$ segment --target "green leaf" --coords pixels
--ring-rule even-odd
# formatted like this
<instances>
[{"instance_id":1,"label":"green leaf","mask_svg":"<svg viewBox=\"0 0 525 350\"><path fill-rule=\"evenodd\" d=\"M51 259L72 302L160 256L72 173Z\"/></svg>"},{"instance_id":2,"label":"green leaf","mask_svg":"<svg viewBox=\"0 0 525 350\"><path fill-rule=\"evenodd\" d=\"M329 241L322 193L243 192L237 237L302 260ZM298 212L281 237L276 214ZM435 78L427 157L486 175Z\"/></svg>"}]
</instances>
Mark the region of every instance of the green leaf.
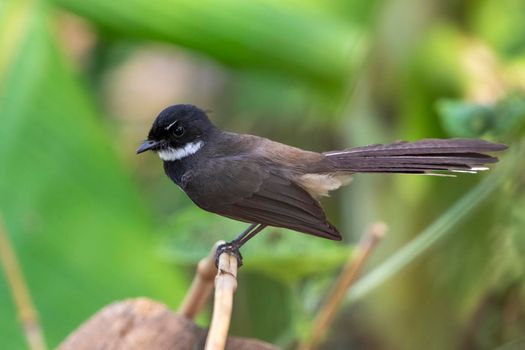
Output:
<instances>
[{"instance_id":1,"label":"green leaf","mask_svg":"<svg viewBox=\"0 0 525 350\"><path fill-rule=\"evenodd\" d=\"M443 125L448 134L455 137L478 137L489 134L500 136L511 133L516 134L522 129L525 122L525 96L518 94L514 94L506 97L494 104L486 105L471 102L467 102L452 100L443 100L438 103L437 108Z\"/></svg>"},{"instance_id":2,"label":"green leaf","mask_svg":"<svg viewBox=\"0 0 525 350\"><path fill-rule=\"evenodd\" d=\"M263 273L268 276L282 281L288 284L312 274L332 272L343 264L351 254L351 249L346 245L336 242L318 238L288 230L269 227L247 243L242 249L245 264L243 270ZM233 239L246 228L247 224L225 218L193 208L179 210L171 219L165 233L168 237L165 251L165 255L176 264L189 266L197 263L199 259L206 255L213 244L218 240Z\"/></svg>"},{"instance_id":3,"label":"green leaf","mask_svg":"<svg viewBox=\"0 0 525 350\"><path fill-rule=\"evenodd\" d=\"M205 54L234 67L260 69L281 75L296 77L312 83L318 87L331 87L341 91L354 75L355 70L362 60L364 51L364 36L359 30L345 22L317 12L304 11L299 7L276 6L275 2L260 0L252 1L224 0L219 3L212 0L195 1L191 0L128 0L124 6L120 2L100 0L50 0L102 26L127 37L171 42Z\"/></svg>"},{"instance_id":4,"label":"green leaf","mask_svg":"<svg viewBox=\"0 0 525 350\"><path fill-rule=\"evenodd\" d=\"M109 138L104 132L96 111L74 78L56 45L46 9L41 2L23 1L3 1L0 13L0 118L0 212L5 218L7 229L17 251L49 343L54 346L85 319L104 305L118 299L143 295L150 296L172 304L181 297L186 285L180 275L158 257L151 224L131 179L112 149ZM22 339L5 280L0 276L0 334L2 347L10 349L22 348Z\"/></svg>"},{"instance_id":5,"label":"green leaf","mask_svg":"<svg viewBox=\"0 0 525 350\"><path fill-rule=\"evenodd\" d=\"M448 134L453 136L472 137L476 137L485 134L491 127L493 116L492 110L489 106L457 101L445 100L438 103L438 110L444 127Z\"/></svg>"}]
</instances>

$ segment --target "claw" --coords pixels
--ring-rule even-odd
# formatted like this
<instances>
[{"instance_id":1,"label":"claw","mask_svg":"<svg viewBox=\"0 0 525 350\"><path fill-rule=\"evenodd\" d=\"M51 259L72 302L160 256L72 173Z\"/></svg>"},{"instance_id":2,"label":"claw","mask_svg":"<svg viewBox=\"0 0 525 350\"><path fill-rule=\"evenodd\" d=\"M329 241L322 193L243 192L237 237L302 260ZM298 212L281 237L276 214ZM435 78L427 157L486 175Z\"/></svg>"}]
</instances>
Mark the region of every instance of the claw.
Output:
<instances>
[{"instance_id":1,"label":"claw","mask_svg":"<svg viewBox=\"0 0 525 350\"><path fill-rule=\"evenodd\" d=\"M238 265L238 269L239 268L243 265L243 259L241 254L239 250L239 246L234 242L229 242L219 245L217 248L215 258L215 265L218 269L219 263L219 258L221 254L226 252L236 257Z\"/></svg>"}]
</instances>

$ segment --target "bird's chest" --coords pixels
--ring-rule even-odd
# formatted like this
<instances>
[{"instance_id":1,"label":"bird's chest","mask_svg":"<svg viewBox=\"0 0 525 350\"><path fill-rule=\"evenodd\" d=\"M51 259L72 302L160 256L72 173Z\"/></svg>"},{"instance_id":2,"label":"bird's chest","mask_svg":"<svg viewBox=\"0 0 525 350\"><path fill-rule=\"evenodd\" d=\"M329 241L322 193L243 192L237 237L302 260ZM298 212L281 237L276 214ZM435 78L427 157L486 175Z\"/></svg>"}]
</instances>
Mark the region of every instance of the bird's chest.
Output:
<instances>
[{"instance_id":1,"label":"bird's chest","mask_svg":"<svg viewBox=\"0 0 525 350\"><path fill-rule=\"evenodd\" d=\"M222 187L214 182L215 177L205 164L198 165L198 162L165 162L164 165L165 172L171 180L177 184L195 204L203 209L207 210L216 205L220 205L226 193Z\"/></svg>"},{"instance_id":2,"label":"bird's chest","mask_svg":"<svg viewBox=\"0 0 525 350\"><path fill-rule=\"evenodd\" d=\"M182 189L186 191L191 180L192 176L194 172L194 164L189 162L175 161L173 162L164 162L164 168L166 175Z\"/></svg>"}]
</instances>

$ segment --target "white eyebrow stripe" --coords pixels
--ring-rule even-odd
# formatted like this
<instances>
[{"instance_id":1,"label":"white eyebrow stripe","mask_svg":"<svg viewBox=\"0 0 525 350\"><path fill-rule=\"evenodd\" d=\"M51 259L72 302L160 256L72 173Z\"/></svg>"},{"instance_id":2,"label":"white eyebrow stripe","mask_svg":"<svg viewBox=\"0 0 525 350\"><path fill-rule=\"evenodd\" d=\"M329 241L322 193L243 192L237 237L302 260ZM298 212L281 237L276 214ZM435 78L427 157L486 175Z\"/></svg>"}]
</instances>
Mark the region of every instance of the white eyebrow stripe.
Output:
<instances>
[{"instance_id":1,"label":"white eyebrow stripe","mask_svg":"<svg viewBox=\"0 0 525 350\"><path fill-rule=\"evenodd\" d=\"M204 144L201 140L197 142L193 142L187 143L184 147L178 148L168 148L159 150L158 153L159 157L164 161L175 161L197 153L201 149Z\"/></svg>"},{"instance_id":2,"label":"white eyebrow stripe","mask_svg":"<svg viewBox=\"0 0 525 350\"><path fill-rule=\"evenodd\" d=\"M177 121L175 121L171 123L166 127L165 126L165 130L169 130L176 122L177 124Z\"/></svg>"}]
</instances>

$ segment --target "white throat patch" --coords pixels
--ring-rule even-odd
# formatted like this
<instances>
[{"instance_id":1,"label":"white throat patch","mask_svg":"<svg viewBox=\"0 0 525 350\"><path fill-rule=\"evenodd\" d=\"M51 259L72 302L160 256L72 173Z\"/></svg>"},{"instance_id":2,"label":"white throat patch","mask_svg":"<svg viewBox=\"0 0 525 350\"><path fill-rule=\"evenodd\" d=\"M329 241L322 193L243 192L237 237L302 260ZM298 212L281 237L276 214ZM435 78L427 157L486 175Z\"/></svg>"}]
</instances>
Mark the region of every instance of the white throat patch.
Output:
<instances>
[{"instance_id":1,"label":"white throat patch","mask_svg":"<svg viewBox=\"0 0 525 350\"><path fill-rule=\"evenodd\" d=\"M204 144L202 141L187 143L184 147L173 149L175 148L168 148L158 151L158 154L161 159L165 161L172 161L179 160L186 157L194 154L200 150Z\"/></svg>"}]
</instances>

